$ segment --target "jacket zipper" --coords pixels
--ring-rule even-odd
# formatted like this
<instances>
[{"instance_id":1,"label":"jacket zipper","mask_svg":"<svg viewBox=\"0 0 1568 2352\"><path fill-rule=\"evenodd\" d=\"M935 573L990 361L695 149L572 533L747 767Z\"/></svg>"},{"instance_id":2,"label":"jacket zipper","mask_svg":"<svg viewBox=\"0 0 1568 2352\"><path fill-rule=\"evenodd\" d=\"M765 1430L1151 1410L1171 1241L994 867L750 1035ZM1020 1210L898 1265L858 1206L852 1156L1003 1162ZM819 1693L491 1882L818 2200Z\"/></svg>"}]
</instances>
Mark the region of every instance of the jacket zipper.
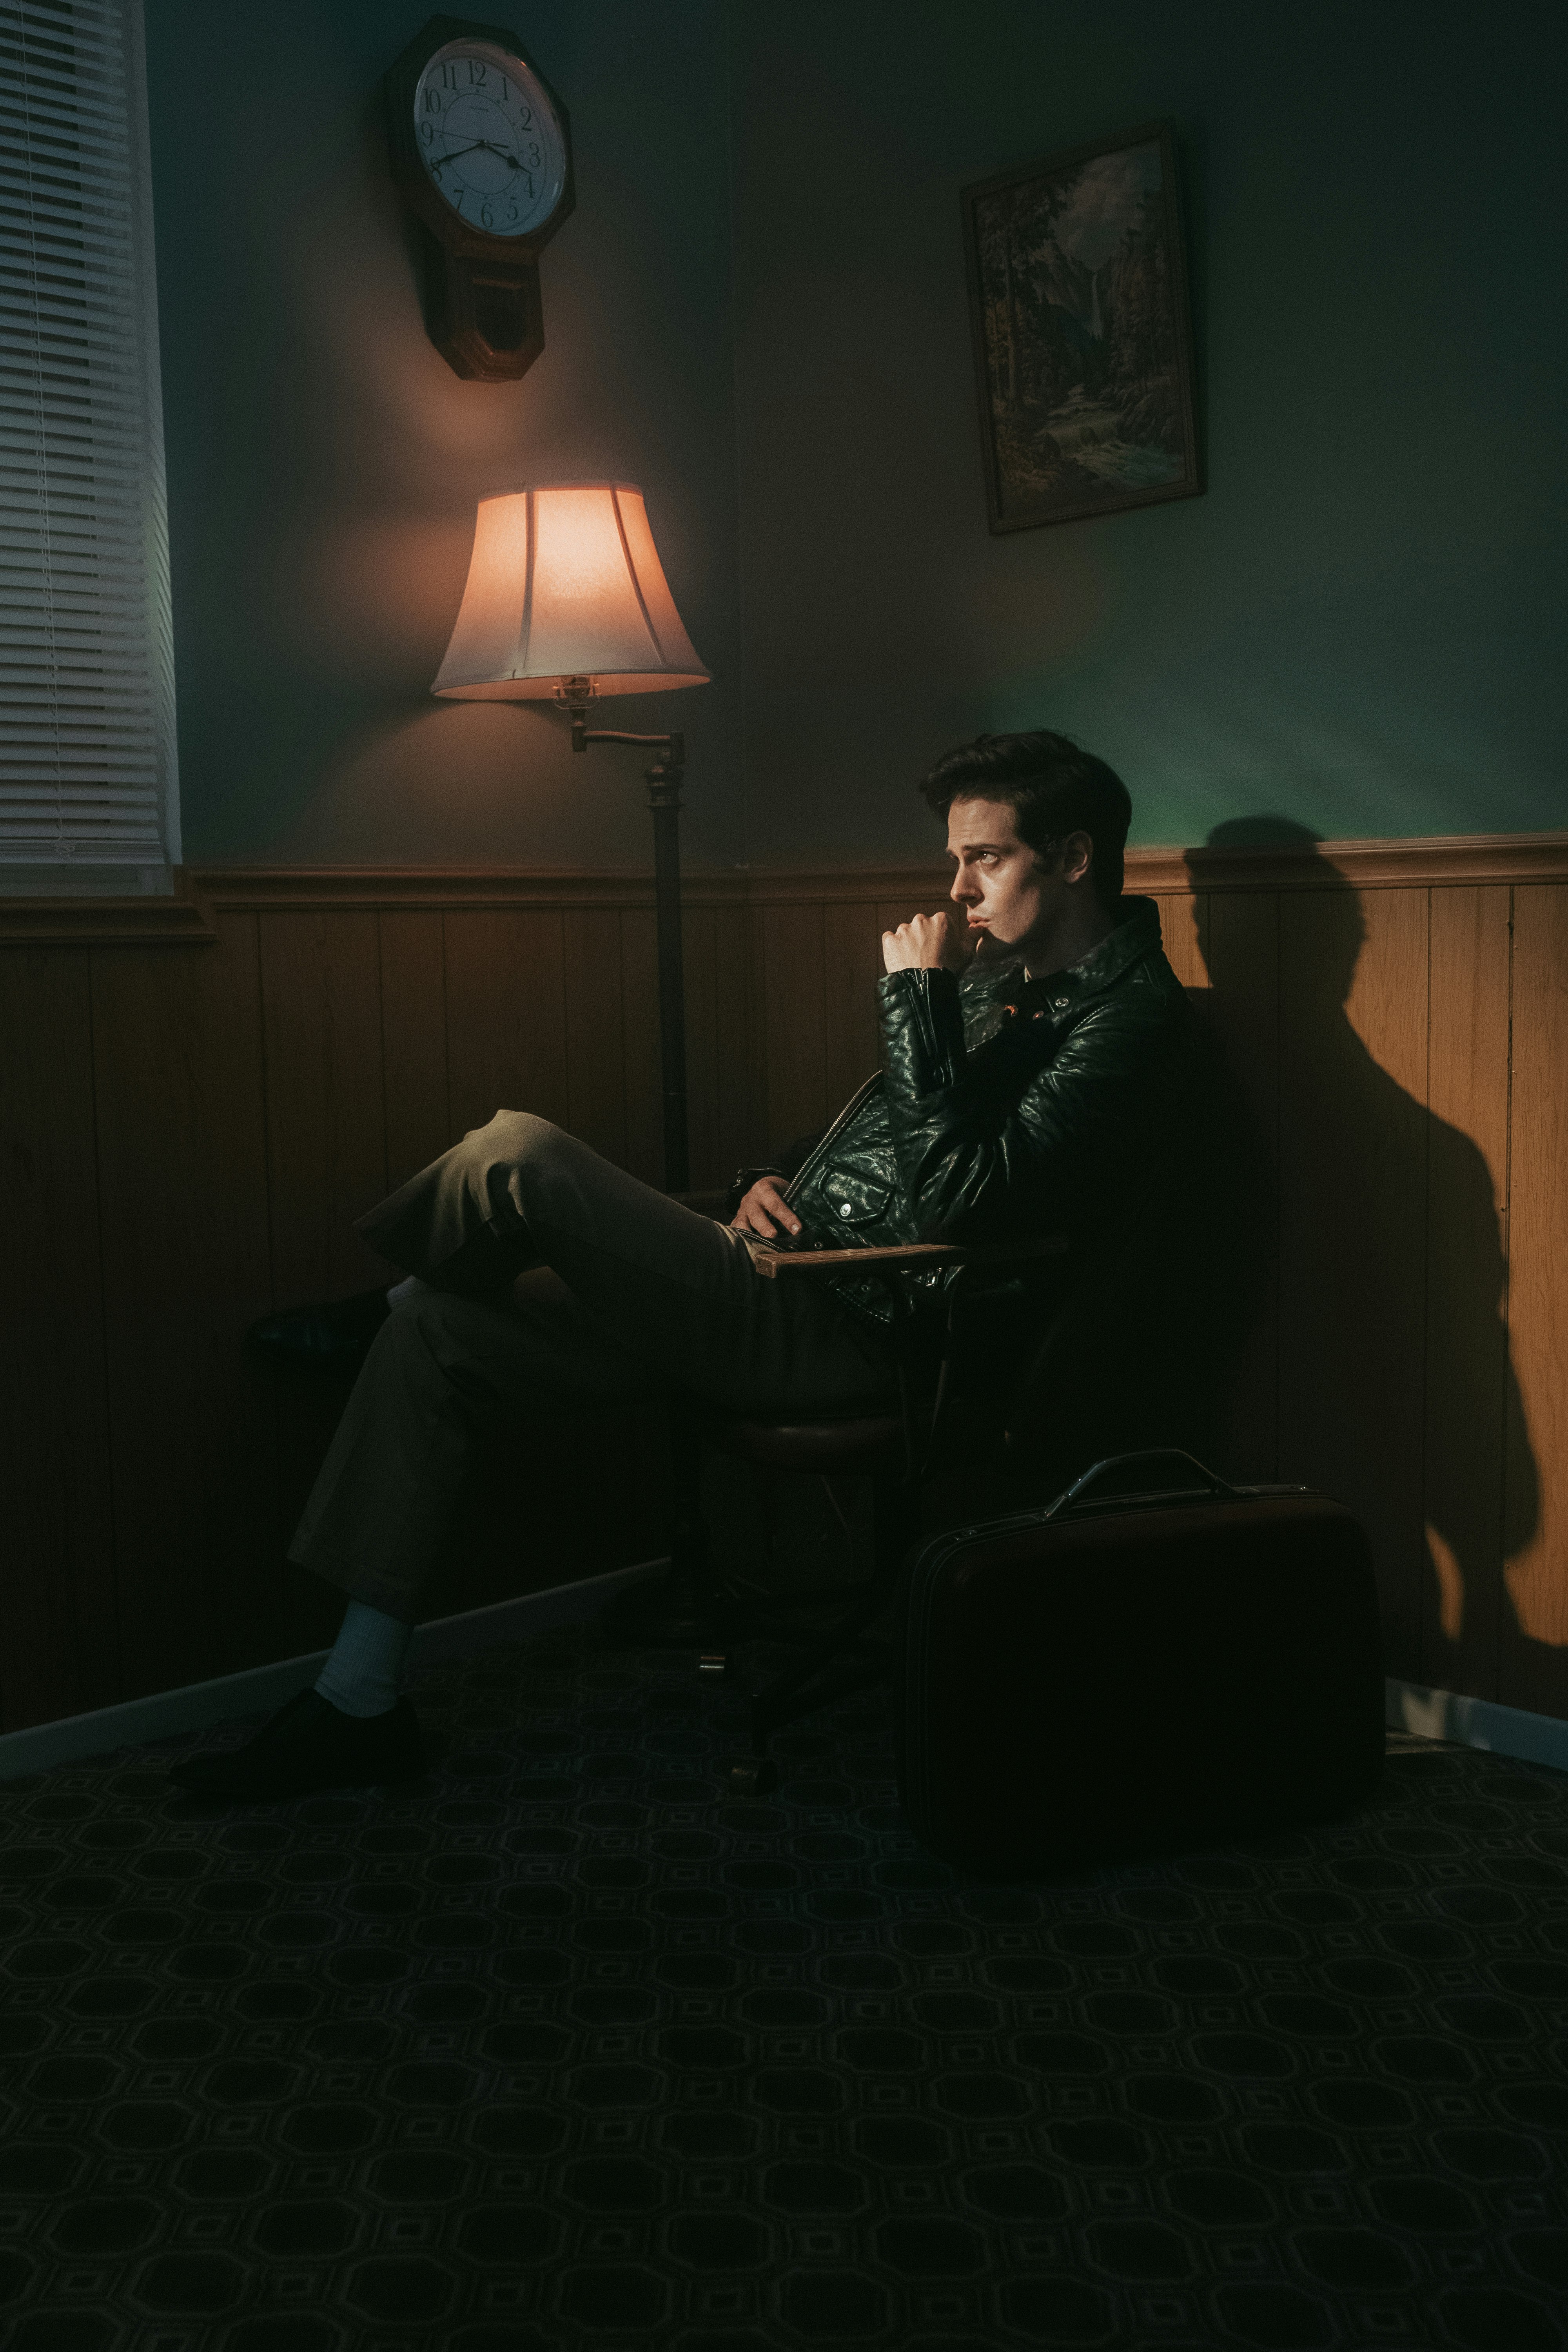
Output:
<instances>
[{"instance_id":1,"label":"jacket zipper","mask_svg":"<svg viewBox=\"0 0 1568 2352\"><path fill-rule=\"evenodd\" d=\"M879 1067L859 1087L823 1135L781 1195L786 1202L815 1171L821 1159L868 1098L882 1082L884 1073ZM936 1060L934 1034L931 1028L925 1003L922 998L922 1016L925 1021L925 1043L932 1059Z\"/></svg>"},{"instance_id":2,"label":"jacket zipper","mask_svg":"<svg viewBox=\"0 0 1568 2352\"><path fill-rule=\"evenodd\" d=\"M881 1083L883 1073L879 1068L863 1083L823 1135L786 1188L782 1197L787 1202L815 1170L825 1153L852 1118L861 1106Z\"/></svg>"}]
</instances>

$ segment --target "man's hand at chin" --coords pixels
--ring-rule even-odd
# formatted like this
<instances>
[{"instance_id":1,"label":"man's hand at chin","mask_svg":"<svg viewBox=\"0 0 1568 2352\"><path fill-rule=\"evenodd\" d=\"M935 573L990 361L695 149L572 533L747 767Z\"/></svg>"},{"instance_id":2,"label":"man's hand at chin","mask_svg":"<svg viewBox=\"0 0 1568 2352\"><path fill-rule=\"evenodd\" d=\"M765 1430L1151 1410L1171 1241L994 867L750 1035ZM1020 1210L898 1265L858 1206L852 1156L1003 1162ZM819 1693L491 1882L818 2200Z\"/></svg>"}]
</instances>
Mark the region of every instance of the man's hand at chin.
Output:
<instances>
[{"instance_id":1,"label":"man's hand at chin","mask_svg":"<svg viewBox=\"0 0 1568 2352\"><path fill-rule=\"evenodd\" d=\"M916 915L881 937L885 970L889 973L903 970L944 968L958 973L967 967L985 934L970 929L962 917L948 909L931 915Z\"/></svg>"}]
</instances>

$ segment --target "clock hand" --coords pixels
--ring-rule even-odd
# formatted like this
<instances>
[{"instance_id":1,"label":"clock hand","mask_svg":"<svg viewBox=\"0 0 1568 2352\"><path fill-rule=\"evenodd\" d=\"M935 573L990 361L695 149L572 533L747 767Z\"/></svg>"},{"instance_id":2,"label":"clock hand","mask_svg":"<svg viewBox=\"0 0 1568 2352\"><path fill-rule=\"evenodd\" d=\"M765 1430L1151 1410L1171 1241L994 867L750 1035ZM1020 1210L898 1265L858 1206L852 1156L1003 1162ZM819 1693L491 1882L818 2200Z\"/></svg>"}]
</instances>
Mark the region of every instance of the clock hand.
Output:
<instances>
[{"instance_id":1,"label":"clock hand","mask_svg":"<svg viewBox=\"0 0 1568 2352\"><path fill-rule=\"evenodd\" d=\"M447 163L480 150L490 152L505 163L514 171L521 171L522 167L517 156L488 141L478 140L462 149L451 152L434 161L437 171Z\"/></svg>"}]
</instances>

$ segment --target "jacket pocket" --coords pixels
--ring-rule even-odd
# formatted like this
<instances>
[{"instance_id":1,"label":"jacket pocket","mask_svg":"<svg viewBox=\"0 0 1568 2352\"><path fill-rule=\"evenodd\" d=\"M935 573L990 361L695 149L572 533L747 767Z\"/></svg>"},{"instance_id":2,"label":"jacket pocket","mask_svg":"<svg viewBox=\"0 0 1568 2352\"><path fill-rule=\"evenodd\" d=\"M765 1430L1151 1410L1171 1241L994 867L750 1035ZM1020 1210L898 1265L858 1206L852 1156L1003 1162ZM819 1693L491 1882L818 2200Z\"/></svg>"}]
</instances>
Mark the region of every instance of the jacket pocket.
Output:
<instances>
[{"instance_id":1,"label":"jacket pocket","mask_svg":"<svg viewBox=\"0 0 1568 2352\"><path fill-rule=\"evenodd\" d=\"M853 1242L863 1237L867 1230L885 1221L894 1189L849 1169L829 1169L821 1171L816 1187L826 1221L832 1230L842 1232L847 1241Z\"/></svg>"}]
</instances>

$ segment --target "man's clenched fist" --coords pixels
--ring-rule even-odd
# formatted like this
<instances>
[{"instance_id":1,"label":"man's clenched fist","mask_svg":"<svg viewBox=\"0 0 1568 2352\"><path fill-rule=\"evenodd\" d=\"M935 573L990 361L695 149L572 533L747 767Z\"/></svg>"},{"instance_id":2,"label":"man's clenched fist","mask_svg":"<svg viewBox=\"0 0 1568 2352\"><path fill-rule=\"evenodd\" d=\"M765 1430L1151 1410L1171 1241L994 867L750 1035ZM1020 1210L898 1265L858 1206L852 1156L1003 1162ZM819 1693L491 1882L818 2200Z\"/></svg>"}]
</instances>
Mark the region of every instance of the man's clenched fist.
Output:
<instances>
[{"instance_id":1,"label":"man's clenched fist","mask_svg":"<svg viewBox=\"0 0 1568 2352\"><path fill-rule=\"evenodd\" d=\"M945 969L960 971L969 963L979 938L971 936L963 919L946 910L930 915L918 915L881 936L885 969L889 973L908 969Z\"/></svg>"}]
</instances>

